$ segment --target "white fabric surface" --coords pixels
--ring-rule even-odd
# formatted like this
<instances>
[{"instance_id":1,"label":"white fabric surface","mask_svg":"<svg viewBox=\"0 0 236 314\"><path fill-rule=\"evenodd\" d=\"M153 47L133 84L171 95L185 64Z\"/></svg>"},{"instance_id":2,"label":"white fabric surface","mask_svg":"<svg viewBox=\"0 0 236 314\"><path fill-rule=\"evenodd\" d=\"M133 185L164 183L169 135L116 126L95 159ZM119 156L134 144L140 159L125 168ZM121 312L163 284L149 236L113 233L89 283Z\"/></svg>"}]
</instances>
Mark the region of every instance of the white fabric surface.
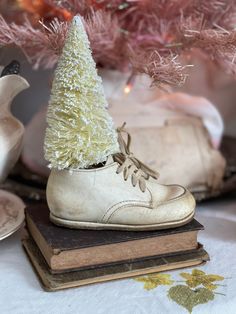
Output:
<instances>
[{"instance_id":1,"label":"white fabric surface","mask_svg":"<svg viewBox=\"0 0 236 314\"><path fill-rule=\"evenodd\" d=\"M122 280L67 290L56 292L44 292L24 253L20 243L20 232L0 242L0 314L40 314L44 313L57 314L94 314L132 314L164 314L168 313L183 314L188 312L165 296L169 286L162 286L150 291L143 290L143 284L132 279ZM217 274L229 278L219 283L227 286L221 286L216 290L226 296L216 295L214 300L194 308L192 313L209 314L236 314L236 308L236 199L225 200L227 199L208 202L198 207L196 217L205 227L205 231L201 231L200 238L212 260L205 265L197 268L203 270L207 273ZM178 275L180 270L168 272L175 280L182 280ZM192 269L186 269L188 273Z\"/></svg>"}]
</instances>

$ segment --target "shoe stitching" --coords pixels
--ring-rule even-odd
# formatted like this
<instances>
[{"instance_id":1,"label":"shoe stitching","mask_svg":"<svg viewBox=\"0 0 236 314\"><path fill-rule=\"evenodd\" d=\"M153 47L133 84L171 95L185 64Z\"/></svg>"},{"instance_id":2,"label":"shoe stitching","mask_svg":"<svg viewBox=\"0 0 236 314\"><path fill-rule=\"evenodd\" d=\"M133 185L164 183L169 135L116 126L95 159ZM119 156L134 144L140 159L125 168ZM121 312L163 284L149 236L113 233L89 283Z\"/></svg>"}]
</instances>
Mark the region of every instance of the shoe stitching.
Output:
<instances>
[{"instance_id":1,"label":"shoe stitching","mask_svg":"<svg viewBox=\"0 0 236 314\"><path fill-rule=\"evenodd\" d=\"M136 205L137 206L141 207L143 205L148 205L148 202L146 201L129 200L128 200L124 201L122 201L117 203L113 205L106 211L101 220L102 221L106 222L110 217L111 214L112 216L112 212L109 216L109 212L110 212L117 206L121 205L122 204L126 204L122 206L115 209L114 211L115 211L120 208L122 207L129 206L129 204L132 203L130 206ZM107 219L105 218L108 214L108 218Z\"/></svg>"},{"instance_id":2,"label":"shoe stitching","mask_svg":"<svg viewBox=\"0 0 236 314\"><path fill-rule=\"evenodd\" d=\"M153 196L151 191L147 186L147 189L150 195L151 199L150 200L150 204L152 207L153 209L154 207Z\"/></svg>"},{"instance_id":3,"label":"shoe stitching","mask_svg":"<svg viewBox=\"0 0 236 314\"><path fill-rule=\"evenodd\" d=\"M111 214L105 221L107 224L109 221L117 211L125 207L132 207L134 205L138 206L136 207L141 207L141 208L143 207L139 204L134 204L130 205L124 205L115 209ZM163 202L158 204L158 207L164 205L168 203L168 204L172 204L172 203L180 198L179 196L178 198L172 199L173 200ZM158 210L158 208L154 208L153 206L144 206L147 208L151 209Z\"/></svg>"},{"instance_id":4,"label":"shoe stitching","mask_svg":"<svg viewBox=\"0 0 236 314\"><path fill-rule=\"evenodd\" d=\"M109 208L108 209L105 213L102 218L102 222L104 220L106 215L113 209L120 204L131 202L133 202L132 206L134 204L140 206L140 204L152 206L153 204L153 199L151 191L147 188L147 190L149 193L151 198L150 201L134 200L127 200L119 202L113 205Z\"/></svg>"},{"instance_id":5,"label":"shoe stitching","mask_svg":"<svg viewBox=\"0 0 236 314\"><path fill-rule=\"evenodd\" d=\"M182 188L183 189L183 193L176 197L175 197L172 199L160 202L157 202L156 204L157 206L164 205L168 203L171 203L182 198L182 197L187 195L189 196L190 194L185 188L180 185L175 185ZM151 204L153 207L154 209L154 204L153 195L151 189L150 190L147 186L147 190L149 191L151 198ZM166 186L168 186L167 184Z\"/></svg>"},{"instance_id":6,"label":"shoe stitching","mask_svg":"<svg viewBox=\"0 0 236 314\"><path fill-rule=\"evenodd\" d=\"M126 207L132 207L133 205L137 205L135 206L139 207L143 208L144 207L139 204L133 204L131 205L124 205L114 210L105 222L106 223L108 223L111 218L112 220L112 218L117 211L122 209ZM153 209L153 208L149 206L144 206L149 209Z\"/></svg>"},{"instance_id":7,"label":"shoe stitching","mask_svg":"<svg viewBox=\"0 0 236 314\"><path fill-rule=\"evenodd\" d=\"M173 202L177 200L179 200L185 196L190 196L190 192L189 194L188 192L185 188L184 191L184 192L178 196L172 199L164 201L158 203L158 201L156 204L157 206L164 205L168 203L168 204Z\"/></svg>"}]
</instances>

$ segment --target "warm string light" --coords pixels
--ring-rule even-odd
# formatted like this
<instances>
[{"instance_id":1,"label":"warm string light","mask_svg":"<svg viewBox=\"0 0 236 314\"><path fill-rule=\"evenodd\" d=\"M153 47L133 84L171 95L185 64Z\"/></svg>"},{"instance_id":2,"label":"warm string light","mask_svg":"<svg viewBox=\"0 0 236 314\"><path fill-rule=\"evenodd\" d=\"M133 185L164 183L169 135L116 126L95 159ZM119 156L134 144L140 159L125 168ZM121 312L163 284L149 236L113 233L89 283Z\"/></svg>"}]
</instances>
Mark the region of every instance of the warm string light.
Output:
<instances>
[{"instance_id":1,"label":"warm string light","mask_svg":"<svg viewBox=\"0 0 236 314\"><path fill-rule=\"evenodd\" d=\"M131 84L127 84L124 88L124 92L125 94L129 94L132 88L132 85Z\"/></svg>"},{"instance_id":2,"label":"warm string light","mask_svg":"<svg viewBox=\"0 0 236 314\"><path fill-rule=\"evenodd\" d=\"M69 11L63 8L56 8L48 4L43 0L37 0L33 1L27 0L17 0L18 5L23 9L30 13L35 15L37 18L52 19L55 17L57 17L67 21L71 20L73 16Z\"/></svg>"},{"instance_id":3,"label":"warm string light","mask_svg":"<svg viewBox=\"0 0 236 314\"><path fill-rule=\"evenodd\" d=\"M135 78L136 77L132 74L127 81L126 86L124 88L124 94L128 95L131 91L134 84Z\"/></svg>"}]
</instances>

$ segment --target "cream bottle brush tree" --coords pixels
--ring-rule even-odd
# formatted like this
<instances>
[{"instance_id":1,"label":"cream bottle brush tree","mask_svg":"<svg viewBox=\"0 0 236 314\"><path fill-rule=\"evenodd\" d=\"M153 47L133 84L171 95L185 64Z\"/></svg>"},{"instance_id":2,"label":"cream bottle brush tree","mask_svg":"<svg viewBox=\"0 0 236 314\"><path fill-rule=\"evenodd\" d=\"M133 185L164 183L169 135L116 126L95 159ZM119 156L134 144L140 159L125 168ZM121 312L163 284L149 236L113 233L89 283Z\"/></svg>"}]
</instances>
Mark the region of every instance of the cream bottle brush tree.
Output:
<instances>
[{"instance_id":1,"label":"cream bottle brush tree","mask_svg":"<svg viewBox=\"0 0 236 314\"><path fill-rule=\"evenodd\" d=\"M96 65L92 57L88 38L82 22L78 15L72 21L58 65L55 72L47 116L47 120L48 126L46 130L45 145L45 157L50 163L50 167L60 169L71 168L69 169L87 168L95 164L105 161L108 156L119 151L116 131L113 125L112 119L107 110L107 103L104 92L101 78L97 75Z\"/></svg>"}]
</instances>

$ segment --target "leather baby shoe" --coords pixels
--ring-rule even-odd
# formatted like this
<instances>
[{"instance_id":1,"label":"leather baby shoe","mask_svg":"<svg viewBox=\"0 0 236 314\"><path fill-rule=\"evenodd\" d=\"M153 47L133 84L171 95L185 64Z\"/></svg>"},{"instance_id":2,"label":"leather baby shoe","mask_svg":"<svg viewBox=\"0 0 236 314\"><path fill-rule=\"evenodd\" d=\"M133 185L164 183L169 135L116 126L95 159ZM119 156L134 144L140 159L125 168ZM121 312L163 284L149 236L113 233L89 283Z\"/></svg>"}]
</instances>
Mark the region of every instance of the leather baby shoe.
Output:
<instances>
[{"instance_id":1,"label":"leather baby shoe","mask_svg":"<svg viewBox=\"0 0 236 314\"><path fill-rule=\"evenodd\" d=\"M50 174L47 186L47 199L50 212L50 218L53 223L69 228L88 229L102 229L125 230L139 231L160 229L177 227L185 224L193 219L195 207L195 201L191 193L183 187L178 185L162 185L157 182L158 174L138 160L129 150L131 139L124 126L118 129L118 139L120 146L120 152L112 156L108 157L106 164L99 167L90 169L66 170L61 170L53 169ZM122 133L127 133L127 143L123 140Z\"/></svg>"}]
</instances>

